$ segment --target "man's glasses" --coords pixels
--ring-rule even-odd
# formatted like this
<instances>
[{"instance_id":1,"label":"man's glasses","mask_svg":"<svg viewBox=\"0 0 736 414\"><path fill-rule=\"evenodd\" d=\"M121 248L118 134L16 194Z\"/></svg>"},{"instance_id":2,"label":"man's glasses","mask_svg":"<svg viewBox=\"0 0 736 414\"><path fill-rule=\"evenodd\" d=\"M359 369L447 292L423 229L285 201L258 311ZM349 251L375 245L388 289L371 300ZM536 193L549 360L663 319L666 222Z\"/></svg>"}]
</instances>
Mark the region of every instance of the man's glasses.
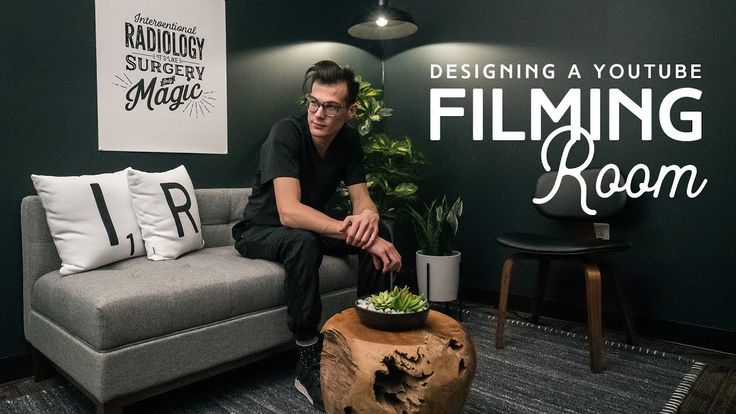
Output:
<instances>
[{"instance_id":1,"label":"man's glasses","mask_svg":"<svg viewBox=\"0 0 736 414\"><path fill-rule=\"evenodd\" d=\"M338 113L340 109L344 108L344 106L334 103L329 102L327 103L321 103L316 99L312 97L308 97L308 110L312 113L316 113L321 106L323 109L323 113L328 117L335 117Z\"/></svg>"}]
</instances>

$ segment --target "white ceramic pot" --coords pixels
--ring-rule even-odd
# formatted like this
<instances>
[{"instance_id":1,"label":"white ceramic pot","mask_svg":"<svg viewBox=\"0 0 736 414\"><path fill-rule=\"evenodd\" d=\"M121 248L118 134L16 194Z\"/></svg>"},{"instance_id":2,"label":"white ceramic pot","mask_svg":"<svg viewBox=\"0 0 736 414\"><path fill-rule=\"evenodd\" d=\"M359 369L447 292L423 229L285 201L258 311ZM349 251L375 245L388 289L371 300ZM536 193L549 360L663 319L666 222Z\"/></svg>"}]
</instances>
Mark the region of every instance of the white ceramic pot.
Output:
<instances>
[{"instance_id":1,"label":"white ceramic pot","mask_svg":"<svg viewBox=\"0 0 736 414\"><path fill-rule=\"evenodd\" d=\"M434 302L444 302L456 300L458 296L461 257L461 253L457 251L453 251L453 255L449 256L433 256L421 254L421 250L416 252L416 260L417 278L419 293L424 295ZM427 287L429 287L429 295L427 295Z\"/></svg>"}]
</instances>

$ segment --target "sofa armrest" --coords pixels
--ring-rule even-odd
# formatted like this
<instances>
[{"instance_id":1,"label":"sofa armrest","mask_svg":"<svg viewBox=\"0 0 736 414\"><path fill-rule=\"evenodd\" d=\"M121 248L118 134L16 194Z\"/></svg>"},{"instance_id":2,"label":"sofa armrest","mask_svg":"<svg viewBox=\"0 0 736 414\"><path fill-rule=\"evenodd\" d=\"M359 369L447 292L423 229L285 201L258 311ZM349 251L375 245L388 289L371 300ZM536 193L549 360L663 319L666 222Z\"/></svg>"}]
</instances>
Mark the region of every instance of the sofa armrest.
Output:
<instances>
[{"instance_id":1,"label":"sofa armrest","mask_svg":"<svg viewBox=\"0 0 736 414\"><path fill-rule=\"evenodd\" d=\"M26 326L31 307L30 299L33 287L37 279L47 273L60 268L61 261L49 230L41 200L38 196L26 196L21 203L21 231L23 275L23 296L24 326Z\"/></svg>"}]
</instances>

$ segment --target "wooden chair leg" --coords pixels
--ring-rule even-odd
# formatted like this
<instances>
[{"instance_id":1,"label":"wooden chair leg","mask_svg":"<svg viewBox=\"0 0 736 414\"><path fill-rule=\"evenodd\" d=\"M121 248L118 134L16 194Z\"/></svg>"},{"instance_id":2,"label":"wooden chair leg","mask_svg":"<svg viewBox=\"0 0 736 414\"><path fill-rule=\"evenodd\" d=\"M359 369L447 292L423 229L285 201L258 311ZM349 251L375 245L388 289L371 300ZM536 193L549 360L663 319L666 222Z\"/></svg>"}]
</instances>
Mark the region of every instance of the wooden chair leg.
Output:
<instances>
[{"instance_id":1,"label":"wooden chair leg","mask_svg":"<svg viewBox=\"0 0 736 414\"><path fill-rule=\"evenodd\" d=\"M601 315L602 311L601 300L601 275L600 270L597 264L589 263L585 265L586 287L586 296L588 328L590 351L590 367L592 372L599 373L603 371L603 349L602 326L602 319Z\"/></svg>"},{"instance_id":2,"label":"wooden chair leg","mask_svg":"<svg viewBox=\"0 0 736 414\"><path fill-rule=\"evenodd\" d=\"M532 322L536 324L538 323L544 296L547 281L547 277L550 265L550 260L545 258L539 259L535 295L532 307Z\"/></svg>"},{"instance_id":3,"label":"wooden chair leg","mask_svg":"<svg viewBox=\"0 0 736 414\"><path fill-rule=\"evenodd\" d=\"M625 290L620 276L612 265L606 265L605 272L611 276L614 282L619 308L624 317L627 331L627 340L630 345L638 345L638 340L633 319L630 311L630 307L626 298Z\"/></svg>"},{"instance_id":4,"label":"wooden chair leg","mask_svg":"<svg viewBox=\"0 0 736 414\"><path fill-rule=\"evenodd\" d=\"M502 349L504 346L504 334L506 322L506 314L508 302L509 287L512 267L513 267L513 256L510 256L505 259L502 271L498 311L496 317L496 326L495 349Z\"/></svg>"}]
</instances>

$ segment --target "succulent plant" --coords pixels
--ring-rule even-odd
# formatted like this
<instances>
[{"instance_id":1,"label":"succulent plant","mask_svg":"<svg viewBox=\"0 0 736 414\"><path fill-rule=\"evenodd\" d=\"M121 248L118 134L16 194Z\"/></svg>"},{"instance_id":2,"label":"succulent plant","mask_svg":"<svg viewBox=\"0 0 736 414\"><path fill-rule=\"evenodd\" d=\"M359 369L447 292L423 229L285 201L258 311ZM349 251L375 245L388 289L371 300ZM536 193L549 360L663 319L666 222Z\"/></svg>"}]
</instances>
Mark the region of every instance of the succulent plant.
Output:
<instances>
[{"instance_id":1,"label":"succulent plant","mask_svg":"<svg viewBox=\"0 0 736 414\"><path fill-rule=\"evenodd\" d=\"M408 313L415 312L422 310L427 306L428 302L426 298L422 295L416 295L410 292L408 285L400 289L396 286L390 293L388 290L380 292L371 296L371 302L376 310L384 310L388 309L400 312Z\"/></svg>"},{"instance_id":2,"label":"succulent plant","mask_svg":"<svg viewBox=\"0 0 736 414\"><path fill-rule=\"evenodd\" d=\"M390 292L387 290L378 293L378 294L371 295L371 302L376 309L383 309L390 308L393 302L393 297Z\"/></svg>"}]
</instances>

